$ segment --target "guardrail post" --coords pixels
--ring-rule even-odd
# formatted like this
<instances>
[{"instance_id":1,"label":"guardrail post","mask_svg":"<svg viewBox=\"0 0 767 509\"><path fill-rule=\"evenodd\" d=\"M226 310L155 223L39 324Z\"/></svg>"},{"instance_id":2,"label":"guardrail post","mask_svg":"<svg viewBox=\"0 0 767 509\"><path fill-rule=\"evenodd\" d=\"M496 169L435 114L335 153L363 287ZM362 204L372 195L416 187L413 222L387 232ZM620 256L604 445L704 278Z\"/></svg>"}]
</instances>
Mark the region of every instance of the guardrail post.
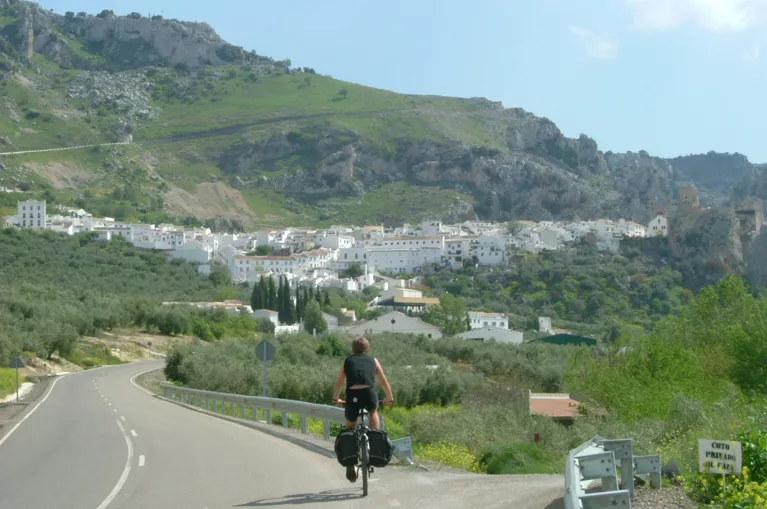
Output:
<instances>
[{"instance_id":1,"label":"guardrail post","mask_svg":"<svg viewBox=\"0 0 767 509\"><path fill-rule=\"evenodd\" d=\"M633 445L633 439L620 439L618 440L603 440L603 446L605 451L612 451L616 460L621 460L621 479L622 489L629 491L632 498L634 494L634 476Z\"/></svg>"},{"instance_id":2,"label":"guardrail post","mask_svg":"<svg viewBox=\"0 0 767 509\"><path fill-rule=\"evenodd\" d=\"M326 440L330 440L330 424L328 420L323 420L323 431L324 439Z\"/></svg>"},{"instance_id":3,"label":"guardrail post","mask_svg":"<svg viewBox=\"0 0 767 509\"><path fill-rule=\"evenodd\" d=\"M581 479L584 480L602 479L602 491L606 492L617 491L618 487L614 455L613 451L608 451L585 456L581 456L578 461L581 472Z\"/></svg>"},{"instance_id":4,"label":"guardrail post","mask_svg":"<svg viewBox=\"0 0 767 509\"><path fill-rule=\"evenodd\" d=\"M287 412L283 410L282 415L282 423L284 428L289 428L289 416Z\"/></svg>"},{"instance_id":5,"label":"guardrail post","mask_svg":"<svg viewBox=\"0 0 767 509\"><path fill-rule=\"evenodd\" d=\"M253 406L252 408L251 406L252 414L252 419L253 421L257 421L258 420L257 411L258 410L257 407Z\"/></svg>"},{"instance_id":6,"label":"guardrail post","mask_svg":"<svg viewBox=\"0 0 767 509\"><path fill-rule=\"evenodd\" d=\"M266 416L265 420L267 424L272 424L272 413L271 409L267 409L265 410Z\"/></svg>"},{"instance_id":7,"label":"guardrail post","mask_svg":"<svg viewBox=\"0 0 767 509\"><path fill-rule=\"evenodd\" d=\"M300 418L301 424L301 432L305 434L309 433L308 432L308 424L307 417L302 415Z\"/></svg>"},{"instance_id":8,"label":"guardrail post","mask_svg":"<svg viewBox=\"0 0 767 509\"><path fill-rule=\"evenodd\" d=\"M657 455L639 456L633 457L633 468L636 474L649 474L651 488L661 489L661 462L660 455L656 454Z\"/></svg>"}]
</instances>

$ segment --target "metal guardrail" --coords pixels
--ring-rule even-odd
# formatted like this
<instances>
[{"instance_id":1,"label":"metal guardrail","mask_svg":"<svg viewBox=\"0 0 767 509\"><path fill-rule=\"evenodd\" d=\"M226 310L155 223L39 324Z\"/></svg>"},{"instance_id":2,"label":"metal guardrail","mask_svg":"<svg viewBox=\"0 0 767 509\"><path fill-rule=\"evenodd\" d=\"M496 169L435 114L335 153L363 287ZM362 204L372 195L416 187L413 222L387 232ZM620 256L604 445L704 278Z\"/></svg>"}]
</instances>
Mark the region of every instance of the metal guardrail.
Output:
<instances>
[{"instance_id":1,"label":"metal guardrail","mask_svg":"<svg viewBox=\"0 0 767 509\"><path fill-rule=\"evenodd\" d=\"M325 440L331 440L331 423L345 425L344 409L337 407L283 399L224 393L179 387L169 384L163 384L163 394L165 398L192 406L199 407L214 413L221 413L235 417L237 406L239 406L241 419L246 417L246 408L251 408L253 421L258 421L259 409L263 418L262 422L272 424L272 412L280 412L282 416L282 426L287 429L289 425L288 415L296 415L300 417L300 428L302 433L308 433L308 418L321 420L323 424L323 435ZM410 436L400 439L392 440L395 456L410 465L414 465L412 442ZM381 415L381 426L385 429L384 415ZM226 404L229 404L228 413Z\"/></svg>"},{"instance_id":2,"label":"metal guardrail","mask_svg":"<svg viewBox=\"0 0 767 509\"><path fill-rule=\"evenodd\" d=\"M634 475L648 475L651 487L658 489L661 487L661 464L660 455L633 456L633 439L606 440L598 436L569 452L567 460L565 479L565 509L575 509L630 508L634 490ZM587 493L588 486L595 480L601 480L601 492ZM620 460L621 481L619 487L617 461Z\"/></svg>"}]
</instances>

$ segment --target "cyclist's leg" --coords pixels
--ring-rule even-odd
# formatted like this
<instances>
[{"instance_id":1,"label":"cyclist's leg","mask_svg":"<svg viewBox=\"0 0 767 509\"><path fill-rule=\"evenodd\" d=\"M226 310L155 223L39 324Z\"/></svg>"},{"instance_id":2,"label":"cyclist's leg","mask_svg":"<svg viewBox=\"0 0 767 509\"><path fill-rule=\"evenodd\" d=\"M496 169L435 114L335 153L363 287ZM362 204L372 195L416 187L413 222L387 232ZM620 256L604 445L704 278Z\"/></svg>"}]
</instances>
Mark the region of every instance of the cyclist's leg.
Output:
<instances>
[{"instance_id":1,"label":"cyclist's leg","mask_svg":"<svg viewBox=\"0 0 767 509\"><path fill-rule=\"evenodd\" d=\"M346 429L354 429L356 426L356 422L358 417L360 405L360 399L358 393L360 391L351 390L347 390L346 395L345 411Z\"/></svg>"},{"instance_id":2,"label":"cyclist's leg","mask_svg":"<svg viewBox=\"0 0 767 509\"><path fill-rule=\"evenodd\" d=\"M377 393L374 388L370 388L367 392L365 404L367 409L369 413L369 421L371 429L380 429L380 417L378 411L378 406L379 402Z\"/></svg>"}]
</instances>

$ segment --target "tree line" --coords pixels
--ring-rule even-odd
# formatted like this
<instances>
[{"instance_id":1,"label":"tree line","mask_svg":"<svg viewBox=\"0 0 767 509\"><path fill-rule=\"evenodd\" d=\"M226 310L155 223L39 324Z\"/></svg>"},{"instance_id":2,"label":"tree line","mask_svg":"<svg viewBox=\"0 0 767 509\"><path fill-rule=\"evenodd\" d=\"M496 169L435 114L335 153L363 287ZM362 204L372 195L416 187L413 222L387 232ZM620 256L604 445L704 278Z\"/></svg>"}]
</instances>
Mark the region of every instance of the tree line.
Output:
<instances>
[{"instance_id":1,"label":"tree line","mask_svg":"<svg viewBox=\"0 0 767 509\"><path fill-rule=\"evenodd\" d=\"M265 278L263 274L254 286L251 294L250 303L253 310L265 309L278 312L278 321L288 326L305 321L307 310L311 303L315 302L320 313L323 306L332 306L327 290L321 292L318 286L313 291L307 286L296 288L295 293L291 290L289 282L285 276L280 276L278 284L276 286L273 275ZM316 319L316 313L313 309L311 316L314 324Z\"/></svg>"}]
</instances>

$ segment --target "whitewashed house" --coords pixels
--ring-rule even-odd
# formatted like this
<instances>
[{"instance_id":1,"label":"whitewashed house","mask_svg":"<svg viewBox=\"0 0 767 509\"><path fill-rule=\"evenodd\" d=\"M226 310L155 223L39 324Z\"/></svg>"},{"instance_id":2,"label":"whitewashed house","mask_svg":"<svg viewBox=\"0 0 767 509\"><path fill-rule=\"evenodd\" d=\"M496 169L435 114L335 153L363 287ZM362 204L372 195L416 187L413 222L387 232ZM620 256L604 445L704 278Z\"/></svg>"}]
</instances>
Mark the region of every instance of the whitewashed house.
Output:
<instances>
[{"instance_id":1,"label":"whitewashed house","mask_svg":"<svg viewBox=\"0 0 767 509\"><path fill-rule=\"evenodd\" d=\"M351 248L355 245L355 239L349 235L343 235L336 233L332 233L319 237L318 242L319 246L324 248L338 250L347 250Z\"/></svg>"},{"instance_id":2,"label":"whitewashed house","mask_svg":"<svg viewBox=\"0 0 767 509\"><path fill-rule=\"evenodd\" d=\"M493 313L475 312L471 311L468 313L471 329L478 329L486 327L495 327L503 329L509 329L509 321L507 315L500 313Z\"/></svg>"},{"instance_id":3,"label":"whitewashed house","mask_svg":"<svg viewBox=\"0 0 767 509\"><path fill-rule=\"evenodd\" d=\"M72 221L52 221L49 226L49 229L56 232L68 235L74 235L75 231L75 227Z\"/></svg>"},{"instance_id":4,"label":"whitewashed house","mask_svg":"<svg viewBox=\"0 0 767 509\"><path fill-rule=\"evenodd\" d=\"M649 237L655 237L660 236L664 237L668 236L668 222L667 218L663 215L658 215L650 221L647 232Z\"/></svg>"},{"instance_id":5,"label":"whitewashed house","mask_svg":"<svg viewBox=\"0 0 767 509\"><path fill-rule=\"evenodd\" d=\"M268 319L276 326L280 325L278 317L278 312L276 311L264 309L261 309L252 311L252 317L255 319Z\"/></svg>"},{"instance_id":6,"label":"whitewashed house","mask_svg":"<svg viewBox=\"0 0 767 509\"><path fill-rule=\"evenodd\" d=\"M46 201L27 200L25 201L19 201L17 204L18 227L24 229L45 229L47 224Z\"/></svg>"},{"instance_id":7,"label":"whitewashed house","mask_svg":"<svg viewBox=\"0 0 767 509\"><path fill-rule=\"evenodd\" d=\"M179 258L191 263L198 263L202 264L209 263L213 257L213 250L210 248L197 241L191 241L173 250L173 258Z\"/></svg>"},{"instance_id":8,"label":"whitewashed house","mask_svg":"<svg viewBox=\"0 0 767 509\"><path fill-rule=\"evenodd\" d=\"M417 272L425 263L441 263L442 257L443 249L439 247L399 248L370 248L367 253L367 260L369 267L378 272Z\"/></svg>"},{"instance_id":9,"label":"whitewashed house","mask_svg":"<svg viewBox=\"0 0 767 509\"><path fill-rule=\"evenodd\" d=\"M18 216L6 216L4 222L4 224L6 228L15 227L18 225Z\"/></svg>"},{"instance_id":10,"label":"whitewashed house","mask_svg":"<svg viewBox=\"0 0 767 509\"><path fill-rule=\"evenodd\" d=\"M299 269L305 270L307 269L324 268L330 265L337 253L323 249L299 253L286 256L257 256L235 255L232 263L229 267L232 278L235 282L249 281L255 282L262 273L293 274Z\"/></svg>"},{"instance_id":11,"label":"whitewashed house","mask_svg":"<svg viewBox=\"0 0 767 509\"><path fill-rule=\"evenodd\" d=\"M383 315L373 320L362 322L350 327L345 328L346 333L353 336L392 333L423 335L431 339L441 338L442 334L439 328L415 317L411 317L399 312L394 311Z\"/></svg>"}]
</instances>

